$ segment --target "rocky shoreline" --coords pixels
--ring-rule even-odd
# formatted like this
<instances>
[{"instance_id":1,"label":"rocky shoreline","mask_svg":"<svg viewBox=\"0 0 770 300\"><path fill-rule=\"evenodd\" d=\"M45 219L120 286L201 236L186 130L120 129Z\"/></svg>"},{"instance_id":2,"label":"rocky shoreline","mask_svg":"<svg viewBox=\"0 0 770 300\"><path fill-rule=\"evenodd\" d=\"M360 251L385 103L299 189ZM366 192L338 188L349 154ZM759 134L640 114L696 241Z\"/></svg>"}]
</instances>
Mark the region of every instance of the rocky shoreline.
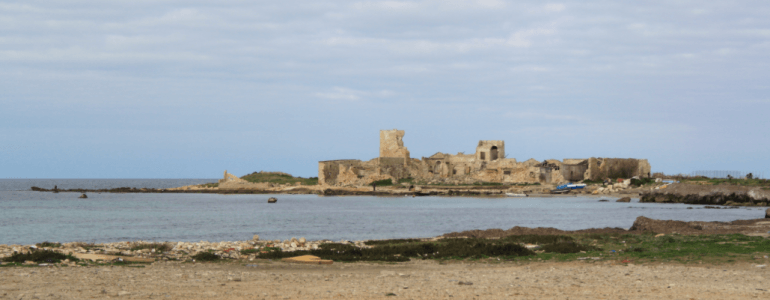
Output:
<instances>
[{"instance_id":1,"label":"rocky shoreline","mask_svg":"<svg viewBox=\"0 0 770 300\"><path fill-rule=\"evenodd\" d=\"M640 198L640 202L645 203L675 203L707 205L746 206L770 206L770 190L762 187L754 187L735 185L705 185L683 184L673 184L665 188L642 193Z\"/></svg>"},{"instance_id":2,"label":"rocky shoreline","mask_svg":"<svg viewBox=\"0 0 770 300\"><path fill-rule=\"evenodd\" d=\"M37 187L31 187L30 191L60 193L168 193L213 194L302 194L325 196L362 196L399 197L444 196L467 197L506 197L508 193L523 195L530 197L558 197L581 196L638 197L646 188L623 187L619 184L615 187L601 188L592 186L583 190L573 190L567 193L555 195L549 192L556 187L550 185L540 186L524 186L512 185L490 186L434 186L430 185L418 186L379 186L375 189L371 187L336 187L316 185L281 185L265 188L230 188L208 187L204 185L197 185L163 189L126 187L107 189L49 189Z\"/></svg>"},{"instance_id":3,"label":"rocky shoreline","mask_svg":"<svg viewBox=\"0 0 770 300\"><path fill-rule=\"evenodd\" d=\"M272 251L292 252L317 250L325 244L336 244L347 245L360 249L372 248L371 241L339 241L323 240L309 241L304 238L292 238L288 240L262 240L256 235L249 241L195 242L166 242L162 243L142 241L128 241L96 244L79 242L59 243L43 243L36 245L0 245L0 260L11 256L15 253L26 253L37 250L50 250L63 253L71 253L76 256L87 257L94 254L103 259L125 257L144 259L151 261L193 261L195 255L202 253L211 253L226 259L250 261L259 258L260 254ZM569 231L552 228L530 228L517 226L507 230L498 229L474 230L448 233L438 237L409 239L415 241L436 241L447 238L473 238L496 239L512 236L535 235L613 234L645 234L652 233L696 235L707 234L741 234L759 236L770 236L770 219L739 220L731 222L703 222L695 221L689 222L651 219L644 217L638 217L630 229L616 228L597 228Z\"/></svg>"}]
</instances>

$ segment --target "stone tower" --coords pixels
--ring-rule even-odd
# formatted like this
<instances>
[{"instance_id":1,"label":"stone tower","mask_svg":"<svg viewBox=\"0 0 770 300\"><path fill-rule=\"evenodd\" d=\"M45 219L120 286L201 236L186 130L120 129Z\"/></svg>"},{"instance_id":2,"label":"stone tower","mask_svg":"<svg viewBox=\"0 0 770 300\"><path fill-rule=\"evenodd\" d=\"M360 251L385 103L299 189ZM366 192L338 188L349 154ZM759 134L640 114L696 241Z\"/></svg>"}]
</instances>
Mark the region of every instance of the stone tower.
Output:
<instances>
[{"instance_id":1,"label":"stone tower","mask_svg":"<svg viewBox=\"0 0 770 300\"><path fill-rule=\"evenodd\" d=\"M392 129L394 130L380 130L380 151L379 158L402 158L407 160L410 158L410 154L406 147L404 147L403 141L403 137L405 133L403 130Z\"/></svg>"}]
</instances>

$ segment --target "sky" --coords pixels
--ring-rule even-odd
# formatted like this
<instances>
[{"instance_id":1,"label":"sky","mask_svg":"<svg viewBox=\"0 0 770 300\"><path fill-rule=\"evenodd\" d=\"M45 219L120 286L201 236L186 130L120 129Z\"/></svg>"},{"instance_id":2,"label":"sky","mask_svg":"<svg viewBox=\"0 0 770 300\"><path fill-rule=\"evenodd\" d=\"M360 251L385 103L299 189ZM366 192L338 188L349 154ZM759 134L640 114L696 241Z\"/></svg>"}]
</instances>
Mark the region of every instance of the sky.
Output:
<instances>
[{"instance_id":1,"label":"sky","mask_svg":"<svg viewBox=\"0 0 770 300\"><path fill-rule=\"evenodd\" d=\"M721 1L554 1L445 0L409 1L257 1L75 0L71 1L3 0L0 4L0 178L219 178L224 170L240 176L256 171L281 171L304 177L317 176L317 161L339 159L370 159L378 156L379 129L405 129L404 143L415 159L437 153L473 153L479 140L505 140L507 157L519 160L601 157L647 158L654 172L673 174L704 170L730 170L770 174L770 1Z\"/></svg>"}]
</instances>

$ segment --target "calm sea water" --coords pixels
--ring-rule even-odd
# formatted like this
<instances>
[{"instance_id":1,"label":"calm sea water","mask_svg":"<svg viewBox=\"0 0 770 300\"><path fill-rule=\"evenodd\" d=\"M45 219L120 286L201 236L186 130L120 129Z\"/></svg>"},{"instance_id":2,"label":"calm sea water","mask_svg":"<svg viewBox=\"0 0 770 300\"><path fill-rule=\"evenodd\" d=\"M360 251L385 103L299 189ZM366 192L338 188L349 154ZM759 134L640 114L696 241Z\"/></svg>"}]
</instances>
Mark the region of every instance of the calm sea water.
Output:
<instances>
[{"instance_id":1,"label":"calm sea water","mask_svg":"<svg viewBox=\"0 0 770 300\"><path fill-rule=\"evenodd\" d=\"M248 240L256 233L263 239L287 239L293 237L305 237L309 239L356 240L419 237L431 237L454 231L496 228L508 229L514 226L547 227L569 230L602 227L629 228L638 215L658 219L716 221L763 218L764 209L752 208L711 210L696 206L689 210L687 205L639 203L635 198L632 203L598 202L597 198L583 197L541 198L389 197L321 197L313 195L273 195L280 200L275 204L267 204L268 195L166 194L130 194L90 193L88 199L79 199L76 193L46 193L29 191L29 186L69 188L153 187L162 188L214 181L210 179L156 180L0 180L0 244L30 244L45 241L68 242L72 241L103 242L138 240L161 241L211 241Z\"/></svg>"}]
</instances>

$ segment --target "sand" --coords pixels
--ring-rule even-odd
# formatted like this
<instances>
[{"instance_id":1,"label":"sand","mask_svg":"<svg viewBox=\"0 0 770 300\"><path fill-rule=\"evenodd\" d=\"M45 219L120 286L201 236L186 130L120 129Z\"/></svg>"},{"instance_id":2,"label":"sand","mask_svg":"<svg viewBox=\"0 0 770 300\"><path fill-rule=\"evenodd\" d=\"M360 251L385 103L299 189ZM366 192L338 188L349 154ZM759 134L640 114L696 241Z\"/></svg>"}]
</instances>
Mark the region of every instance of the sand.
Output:
<instances>
[{"instance_id":1,"label":"sand","mask_svg":"<svg viewBox=\"0 0 770 300\"><path fill-rule=\"evenodd\" d=\"M720 265L690 264L685 265L679 263L634 265L616 261L598 262L538 262L524 263L487 261L441 263L436 261L414 261L394 264L362 263L335 263L331 265L312 265L263 260L248 262L200 263L156 262L143 268L120 266L66 267L20 267L0 268L0 299L108 299L113 298L138 299L607 299L769 299L768 268L761 267L766 261Z\"/></svg>"}]
</instances>

